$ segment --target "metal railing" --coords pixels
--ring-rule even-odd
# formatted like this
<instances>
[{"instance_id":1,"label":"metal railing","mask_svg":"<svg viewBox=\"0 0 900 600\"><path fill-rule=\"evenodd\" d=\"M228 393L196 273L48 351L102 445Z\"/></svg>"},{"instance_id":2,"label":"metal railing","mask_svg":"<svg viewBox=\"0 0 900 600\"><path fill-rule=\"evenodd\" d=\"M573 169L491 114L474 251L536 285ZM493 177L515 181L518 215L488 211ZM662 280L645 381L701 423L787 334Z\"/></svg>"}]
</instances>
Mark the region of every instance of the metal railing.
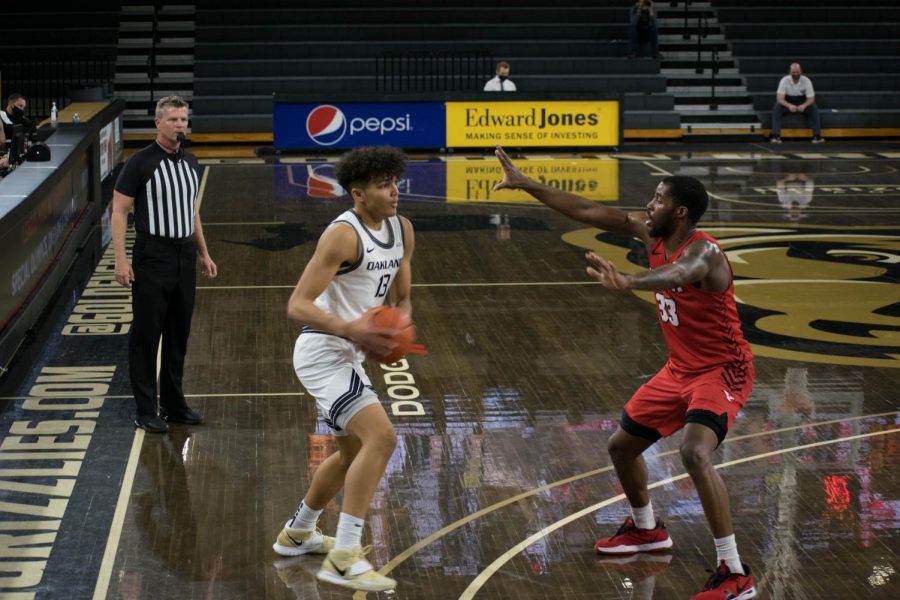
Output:
<instances>
[{"instance_id":1,"label":"metal railing","mask_svg":"<svg viewBox=\"0 0 900 600\"><path fill-rule=\"evenodd\" d=\"M155 105L154 94L155 80L159 75L159 70L156 63L157 53L157 45L160 41L159 22L158 14L161 7L161 0L155 0L153 4L152 37L151 47L147 61L147 73L149 81L149 99L148 114L155 115Z\"/></svg>"},{"instance_id":2,"label":"metal railing","mask_svg":"<svg viewBox=\"0 0 900 600\"><path fill-rule=\"evenodd\" d=\"M495 68L493 55L485 51L456 51L450 52L428 51L409 51L407 52L387 52L376 58L376 91L394 93L462 91L482 91L485 81L493 76Z\"/></svg>"},{"instance_id":3,"label":"metal railing","mask_svg":"<svg viewBox=\"0 0 900 600\"><path fill-rule=\"evenodd\" d=\"M70 102L73 93L82 88L102 88L103 95L108 96L112 90L115 73L115 60L108 57L96 58L59 59L43 58L3 60L2 67L3 98L14 92L23 94L27 101L26 112L29 116L43 118L49 116L53 101L61 109Z\"/></svg>"},{"instance_id":4,"label":"metal railing","mask_svg":"<svg viewBox=\"0 0 900 600\"><path fill-rule=\"evenodd\" d=\"M703 42L710 34L709 18L705 11L697 14L697 25L695 30L697 34L697 56L695 70L696 74L702 74L706 71L703 61ZM709 63L711 92L709 106L710 110L717 110L718 106L715 95L716 77L719 71L718 56L718 48L714 42L710 47L710 59ZM685 38L689 38L689 33L687 11L688 2L685 5L685 25L684 34Z\"/></svg>"}]
</instances>

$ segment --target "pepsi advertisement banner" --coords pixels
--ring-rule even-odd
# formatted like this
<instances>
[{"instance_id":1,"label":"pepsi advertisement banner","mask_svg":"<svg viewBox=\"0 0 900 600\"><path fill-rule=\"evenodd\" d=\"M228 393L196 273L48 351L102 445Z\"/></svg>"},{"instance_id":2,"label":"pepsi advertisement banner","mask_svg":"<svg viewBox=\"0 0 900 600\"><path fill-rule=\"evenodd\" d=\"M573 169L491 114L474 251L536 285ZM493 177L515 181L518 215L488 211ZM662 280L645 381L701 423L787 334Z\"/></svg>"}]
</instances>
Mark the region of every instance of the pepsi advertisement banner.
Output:
<instances>
[{"instance_id":1,"label":"pepsi advertisement banner","mask_svg":"<svg viewBox=\"0 0 900 600\"><path fill-rule=\"evenodd\" d=\"M445 103L433 102L401 103L345 103L327 104L305 103L276 103L273 108L273 127L274 147L280 149L319 149L323 150L378 145L390 145L403 148L419 148L444 147L446 140Z\"/></svg>"}]
</instances>

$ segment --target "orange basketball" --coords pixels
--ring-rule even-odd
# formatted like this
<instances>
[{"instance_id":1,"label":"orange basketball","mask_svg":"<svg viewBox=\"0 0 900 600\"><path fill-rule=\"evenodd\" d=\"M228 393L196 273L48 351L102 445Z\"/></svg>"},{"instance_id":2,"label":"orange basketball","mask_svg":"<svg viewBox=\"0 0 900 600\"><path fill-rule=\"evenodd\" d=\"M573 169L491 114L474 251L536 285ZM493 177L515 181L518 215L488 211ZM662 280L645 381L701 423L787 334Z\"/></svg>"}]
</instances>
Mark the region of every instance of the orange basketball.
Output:
<instances>
[{"instance_id":1,"label":"orange basketball","mask_svg":"<svg viewBox=\"0 0 900 600\"><path fill-rule=\"evenodd\" d=\"M389 354L381 356L369 355L369 358L385 364L396 362L403 358L413 347L416 334L414 325L408 315L402 310L396 307L382 306L373 310L369 320L374 327L395 330L392 339L397 345Z\"/></svg>"}]
</instances>

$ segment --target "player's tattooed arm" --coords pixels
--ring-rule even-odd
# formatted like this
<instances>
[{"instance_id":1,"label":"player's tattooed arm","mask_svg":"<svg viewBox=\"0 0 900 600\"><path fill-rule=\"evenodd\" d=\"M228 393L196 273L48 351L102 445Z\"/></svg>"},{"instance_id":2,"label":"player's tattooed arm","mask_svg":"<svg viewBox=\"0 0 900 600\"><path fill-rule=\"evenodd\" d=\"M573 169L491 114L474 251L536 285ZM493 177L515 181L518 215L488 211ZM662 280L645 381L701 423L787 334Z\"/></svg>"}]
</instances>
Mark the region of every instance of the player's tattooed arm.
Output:
<instances>
[{"instance_id":1,"label":"player's tattooed arm","mask_svg":"<svg viewBox=\"0 0 900 600\"><path fill-rule=\"evenodd\" d=\"M676 288L700 282L709 274L721 252L716 245L705 240L692 243L677 261L662 267L633 274L623 274L609 261L592 252L585 255L589 264L587 271L590 276L598 280L606 287L612 289L658 290Z\"/></svg>"}]
</instances>

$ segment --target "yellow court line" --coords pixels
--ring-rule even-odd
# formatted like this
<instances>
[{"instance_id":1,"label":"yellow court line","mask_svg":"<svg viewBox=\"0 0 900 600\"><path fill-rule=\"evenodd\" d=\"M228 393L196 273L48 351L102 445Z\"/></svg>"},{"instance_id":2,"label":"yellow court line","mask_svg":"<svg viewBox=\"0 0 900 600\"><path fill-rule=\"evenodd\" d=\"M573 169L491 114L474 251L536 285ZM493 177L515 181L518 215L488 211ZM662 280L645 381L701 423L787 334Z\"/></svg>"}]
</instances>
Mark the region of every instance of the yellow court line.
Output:
<instances>
[{"instance_id":1,"label":"yellow court line","mask_svg":"<svg viewBox=\"0 0 900 600\"><path fill-rule=\"evenodd\" d=\"M652 173L651 175L655 175L672 176L673 174L647 160L643 160L645 161L641 161L643 164L657 171L656 173Z\"/></svg>"},{"instance_id":2,"label":"yellow court line","mask_svg":"<svg viewBox=\"0 0 900 600\"><path fill-rule=\"evenodd\" d=\"M486 507L452 523L437 531L404 550L394 557L380 569L379 573L386 575L422 548L428 545L470 522L515 502L566 484L613 470L613 466L609 465L535 488ZM809 428L813 428L858 420L871 419L899 415L900 411L887 412L837 419L799 425L726 438L723 444L727 444L758 437L771 436L786 432ZM654 454L645 455L645 459L653 459L679 453L679 448ZM354 600L363 600L366 596L364 592L358 592L353 596Z\"/></svg>"},{"instance_id":3,"label":"yellow court line","mask_svg":"<svg viewBox=\"0 0 900 600\"><path fill-rule=\"evenodd\" d=\"M197 198L196 206L196 210L199 214L199 212L205 192L205 190L210 170L208 166L203 168L204 169L199 188Z\"/></svg>"},{"instance_id":4,"label":"yellow court line","mask_svg":"<svg viewBox=\"0 0 900 600\"><path fill-rule=\"evenodd\" d=\"M144 429L136 428L131 450L122 481L122 485L111 525L110 533L107 542L94 591L93 600L103 600L107 596L111 575L129 501L144 436Z\"/></svg>"},{"instance_id":5,"label":"yellow court line","mask_svg":"<svg viewBox=\"0 0 900 600\"><path fill-rule=\"evenodd\" d=\"M469 600L474 597L481 588L502 566L529 546L556 530L595 511L625 498L623 493L583 509L542 529L511 548L484 569L460 595L459 600ZM721 469L740 464L792 452L843 442L900 432L900 428L888 430L873 432L796 446L775 451L750 456L715 465L715 469ZM648 485L648 490L663 486L688 477L687 472Z\"/></svg>"}]
</instances>

